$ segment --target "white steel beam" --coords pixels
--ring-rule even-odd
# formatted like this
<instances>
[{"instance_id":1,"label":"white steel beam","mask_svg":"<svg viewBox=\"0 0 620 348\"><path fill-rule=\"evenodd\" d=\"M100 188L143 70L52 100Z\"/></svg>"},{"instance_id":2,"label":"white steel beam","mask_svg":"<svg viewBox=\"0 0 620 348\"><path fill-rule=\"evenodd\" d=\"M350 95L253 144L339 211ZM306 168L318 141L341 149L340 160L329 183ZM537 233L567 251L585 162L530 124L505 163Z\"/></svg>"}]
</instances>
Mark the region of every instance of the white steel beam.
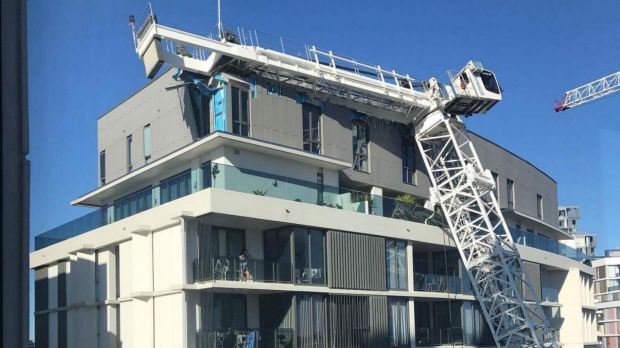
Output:
<instances>
[{"instance_id":1,"label":"white steel beam","mask_svg":"<svg viewBox=\"0 0 620 348\"><path fill-rule=\"evenodd\" d=\"M473 288L498 347L557 347L555 336L538 301L528 304L523 300L537 298L531 286L525 277L521 260L493 192L494 182L489 172L484 170L460 120L435 110L416 127L416 141L432 183L432 199L441 206L464 265L472 282Z\"/></svg>"},{"instance_id":2,"label":"white steel beam","mask_svg":"<svg viewBox=\"0 0 620 348\"><path fill-rule=\"evenodd\" d=\"M556 105L555 110L557 112L563 111L593 101L611 94L620 91L620 71L584 85L568 91L565 93L563 99Z\"/></svg>"}]
</instances>

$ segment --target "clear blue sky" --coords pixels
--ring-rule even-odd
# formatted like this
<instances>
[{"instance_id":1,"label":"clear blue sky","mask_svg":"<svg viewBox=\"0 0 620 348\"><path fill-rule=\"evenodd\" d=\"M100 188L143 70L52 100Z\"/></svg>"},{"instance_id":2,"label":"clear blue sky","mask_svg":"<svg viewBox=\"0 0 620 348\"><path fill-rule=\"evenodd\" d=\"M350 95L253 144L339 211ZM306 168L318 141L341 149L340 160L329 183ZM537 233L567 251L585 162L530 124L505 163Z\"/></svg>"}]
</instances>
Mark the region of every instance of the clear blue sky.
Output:
<instances>
[{"instance_id":1,"label":"clear blue sky","mask_svg":"<svg viewBox=\"0 0 620 348\"><path fill-rule=\"evenodd\" d=\"M552 110L554 100L560 98L565 90L620 70L619 20L620 2L563 0L528 2L491 1L307 1L223 0L223 21L243 25L333 50L338 53L425 79L433 75L447 82L446 69L460 69L469 59L477 59L495 72L504 90L504 100L487 115L467 119L468 127L532 162L558 181L559 204L576 204L582 207L581 230L599 234L599 251L620 245L615 223L620 206L620 183L618 179L620 144L619 95L559 114ZM133 0L79 1L57 0L53 1L31 0L28 4L28 30L31 185L31 235L36 235L89 211L68 206L70 201L97 186L97 156L96 119L148 82L141 62L134 53L127 19L129 14L140 15L146 2ZM200 34L214 31L216 1L159 1L152 2L160 23Z\"/></svg>"}]
</instances>

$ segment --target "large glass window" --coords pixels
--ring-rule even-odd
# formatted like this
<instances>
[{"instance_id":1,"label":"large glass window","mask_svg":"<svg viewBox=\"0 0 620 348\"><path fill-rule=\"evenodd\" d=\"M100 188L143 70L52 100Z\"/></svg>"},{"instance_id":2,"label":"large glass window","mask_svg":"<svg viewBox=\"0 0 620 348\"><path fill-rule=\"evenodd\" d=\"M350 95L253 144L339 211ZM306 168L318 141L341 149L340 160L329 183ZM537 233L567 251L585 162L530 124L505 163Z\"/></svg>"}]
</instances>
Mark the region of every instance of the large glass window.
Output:
<instances>
[{"instance_id":1,"label":"large glass window","mask_svg":"<svg viewBox=\"0 0 620 348\"><path fill-rule=\"evenodd\" d=\"M247 314L246 299L245 295L233 294L223 294L217 293L212 295L213 297L213 329L219 330L236 329L246 329L247 325L246 312Z\"/></svg>"},{"instance_id":2,"label":"large glass window","mask_svg":"<svg viewBox=\"0 0 620 348\"><path fill-rule=\"evenodd\" d=\"M277 230L269 230L264 232L264 244L265 266L265 279L273 279L278 282L292 282L291 263L291 246L290 241L291 237L291 233L290 229L279 229Z\"/></svg>"},{"instance_id":3,"label":"large glass window","mask_svg":"<svg viewBox=\"0 0 620 348\"><path fill-rule=\"evenodd\" d=\"M387 277L387 285L388 289L396 289L407 290L407 275L406 252L406 241L392 240L388 239L386 242L386 248L385 253L386 257Z\"/></svg>"},{"instance_id":4,"label":"large glass window","mask_svg":"<svg viewBox=\"0 0 620 348\"><path fill-rule=\"evenodd\" d=\"M187 195L191 193L191 174L190 170L188 170L167 179L166 179L160 183L160 200L161 204L163 204Z\"/></svg>"},{"instance_id":5,"label":"large glass window","mask_svg":"<svg viewBox=\"0 0 620 348\"><path fill-rule=\"evenodd\" d=\"M369 172L369 158L368 154L369 132L369 127L367 122L363 120L359 119L354 119L352 125L353 164L353 168L358 171Z\"/></svg>"},{"instance_id":6,"label":"large glass window","mask_svg":"<svg viewBox=\"0 0 620 348\"><path fill-rule=\"evenodd\" d=\"M403 298L388 298L387 302L388 310L388 320L389 342L390 347L404 347L409 345L409 325L408 316L407 299Z\"/></svg>"},{"instance_id":7,"label":"large glass window","mask_svg":"<svg viewBox=\"0 0 620 348\"><path fill-rule=\"evenodd\" d=\"M307 104L303 104L302 109L303 144L303 150L315 153L320 153L321 141L321 124L320 120L321 116L321 109L315 106Z\"/></svg>"},{"instance_id":8,"label":"large glass window","mask_svg":"<svg viewBox=\"0 0 620 348\"><path fill-rule=\"evenodd\" d=\"M244 136L249 136L250 131L249 116L249 108L248 104L249 100L249 94L247 90L232 86L231 89L231 107L232 117L233 133L238 134Z\"/></svg>"},{"instance_id":9,"label":"large glass window","mask_svg":"<svg viewBox=\"0 0 620 348\"><path fill-rule=\"evenodd\" d=\"M297 283L325 284L324 259L324 231L301 228L295 228L294 233L294 249L295 279Z\"/></svg>"},{"instance_id":10,"label":"large glass window","mask_svg":"<svg viewBox=\"0 0 620 348\"><path fill-rule=\"evenodd\" d=\"M409 137L402 137L401 143L402 151L401 157L402 161L402 170L403 182L409 184L415 184L414 180L415 168L415 145L413 140Z\"/></svg>"},{"instance_id":11,"label":"large glass window","mask_svg":"<svg viewBox=\"0 0 620 348\"><path fill-rule=\"evenodd\" d=\"M514 195L514 184L513 180L509 179L507 179L507 206L510 210L515 208Z\"/></svg>"},{"instance_id":12,"label":"large glass window","mask_svg":"<svg viewBox=\"0 0 620 348\"><path fill-rule=\"evenodd\" d=\"M152 206L152 190L150 186L148 187L133 193L114 202L114 222L119 220L138 213L151 208Z\"/></svg>"},{"instance_id":13,"label":"large glass window","mask_svg":"<svg viewBox=\"0 0 620 348\"><path fill-rule=\"evenodd\" d=\"M325 298L320 295L312 295L304 294L296 296L297 302L297 347L302 348L320 348L327 347L327 326L326 303Z\"/></svg>"}]
</instances>

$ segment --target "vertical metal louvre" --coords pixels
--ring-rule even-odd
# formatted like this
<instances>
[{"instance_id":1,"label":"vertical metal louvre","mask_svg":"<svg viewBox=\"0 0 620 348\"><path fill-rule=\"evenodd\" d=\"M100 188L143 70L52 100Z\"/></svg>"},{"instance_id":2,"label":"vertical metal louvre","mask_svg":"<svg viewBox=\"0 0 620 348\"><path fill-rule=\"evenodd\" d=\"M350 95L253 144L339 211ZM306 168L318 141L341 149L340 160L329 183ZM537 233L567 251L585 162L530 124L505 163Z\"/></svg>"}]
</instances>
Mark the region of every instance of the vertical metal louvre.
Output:
<instances>
[{"instance_id":1,"label":"vertical metal louvre","mask_svg":"<svg viewBox=\"0 0 620 348\"><path fill-rule=\"evenodd\" d=\"M329 231L328 236L329 270L328 274L330 287L335 288L370 290L386 290L385 244L385 240L381 237L352 233L336 231Z\"/></svg>"},{"instance_id":2,"label":"vertical metal louvre","mask_svg":"<svg viewBox=\"0 0 620 348\"><path fill-rule=\"evenodd\" d=\"M331 295L329 299L330 311L330 330L331 346L334 348L381 348L387 346L387 301L385 296L360 296L338 295Z\"/></svg>"}]
</instances>

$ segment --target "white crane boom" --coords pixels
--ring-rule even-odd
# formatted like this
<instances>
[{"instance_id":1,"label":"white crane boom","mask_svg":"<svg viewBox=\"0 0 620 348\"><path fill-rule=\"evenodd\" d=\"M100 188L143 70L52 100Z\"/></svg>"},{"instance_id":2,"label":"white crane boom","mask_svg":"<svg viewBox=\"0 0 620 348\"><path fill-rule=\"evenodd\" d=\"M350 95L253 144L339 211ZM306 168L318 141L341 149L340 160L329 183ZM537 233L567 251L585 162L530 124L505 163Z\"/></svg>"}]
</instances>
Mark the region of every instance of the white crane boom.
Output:
<instances>
[{"instance_id":1,"label":"white crane boom","mask_svg":"<svg viewBox=\"0 0 620 348\"><path fill-rule=\"evenodd\" d=\"M415 125L415 137L431 181L431 202L440 205L487 322L498 347L558 347L553 330L546 319L539 301L523 272L522 262L493 192L495 184L489 171L484 170L469 139L463 123L457 115L469 115L488 112L501 98L501 90L493 74L479 63L471 61L455 75L450 77L450 85L442 86L434 79L419 83L409 76L334 55L331 51L322 51L313 46L305 46L305 58L291 55L258 46L258 35L249 44L243 33L237 38L225 32L221 41L158 25L152 11L138 30L134 29L135 19L130 17L137 53L144 62L147 76L152 78L163 64L200 74L213 82L222 69L233 68L237 71L244 71L246 76L259 76L282 83L310 89L317 95L334 96L329 102L343 102L362 111L370 105L384 109L379 116Z\"/></svg>"},{"instance_id":2,"label":"white crane boom","mask_svg":"<svg viewBox=\"0 0 620 348\"><path fill-rule=\"evenodd\" d=\"M560 102L556 103L555 110L557 113L593 101L611 94L620 91L620 71L619 71L589 83L566 92Z\"/></svg>"}]
</instances>

